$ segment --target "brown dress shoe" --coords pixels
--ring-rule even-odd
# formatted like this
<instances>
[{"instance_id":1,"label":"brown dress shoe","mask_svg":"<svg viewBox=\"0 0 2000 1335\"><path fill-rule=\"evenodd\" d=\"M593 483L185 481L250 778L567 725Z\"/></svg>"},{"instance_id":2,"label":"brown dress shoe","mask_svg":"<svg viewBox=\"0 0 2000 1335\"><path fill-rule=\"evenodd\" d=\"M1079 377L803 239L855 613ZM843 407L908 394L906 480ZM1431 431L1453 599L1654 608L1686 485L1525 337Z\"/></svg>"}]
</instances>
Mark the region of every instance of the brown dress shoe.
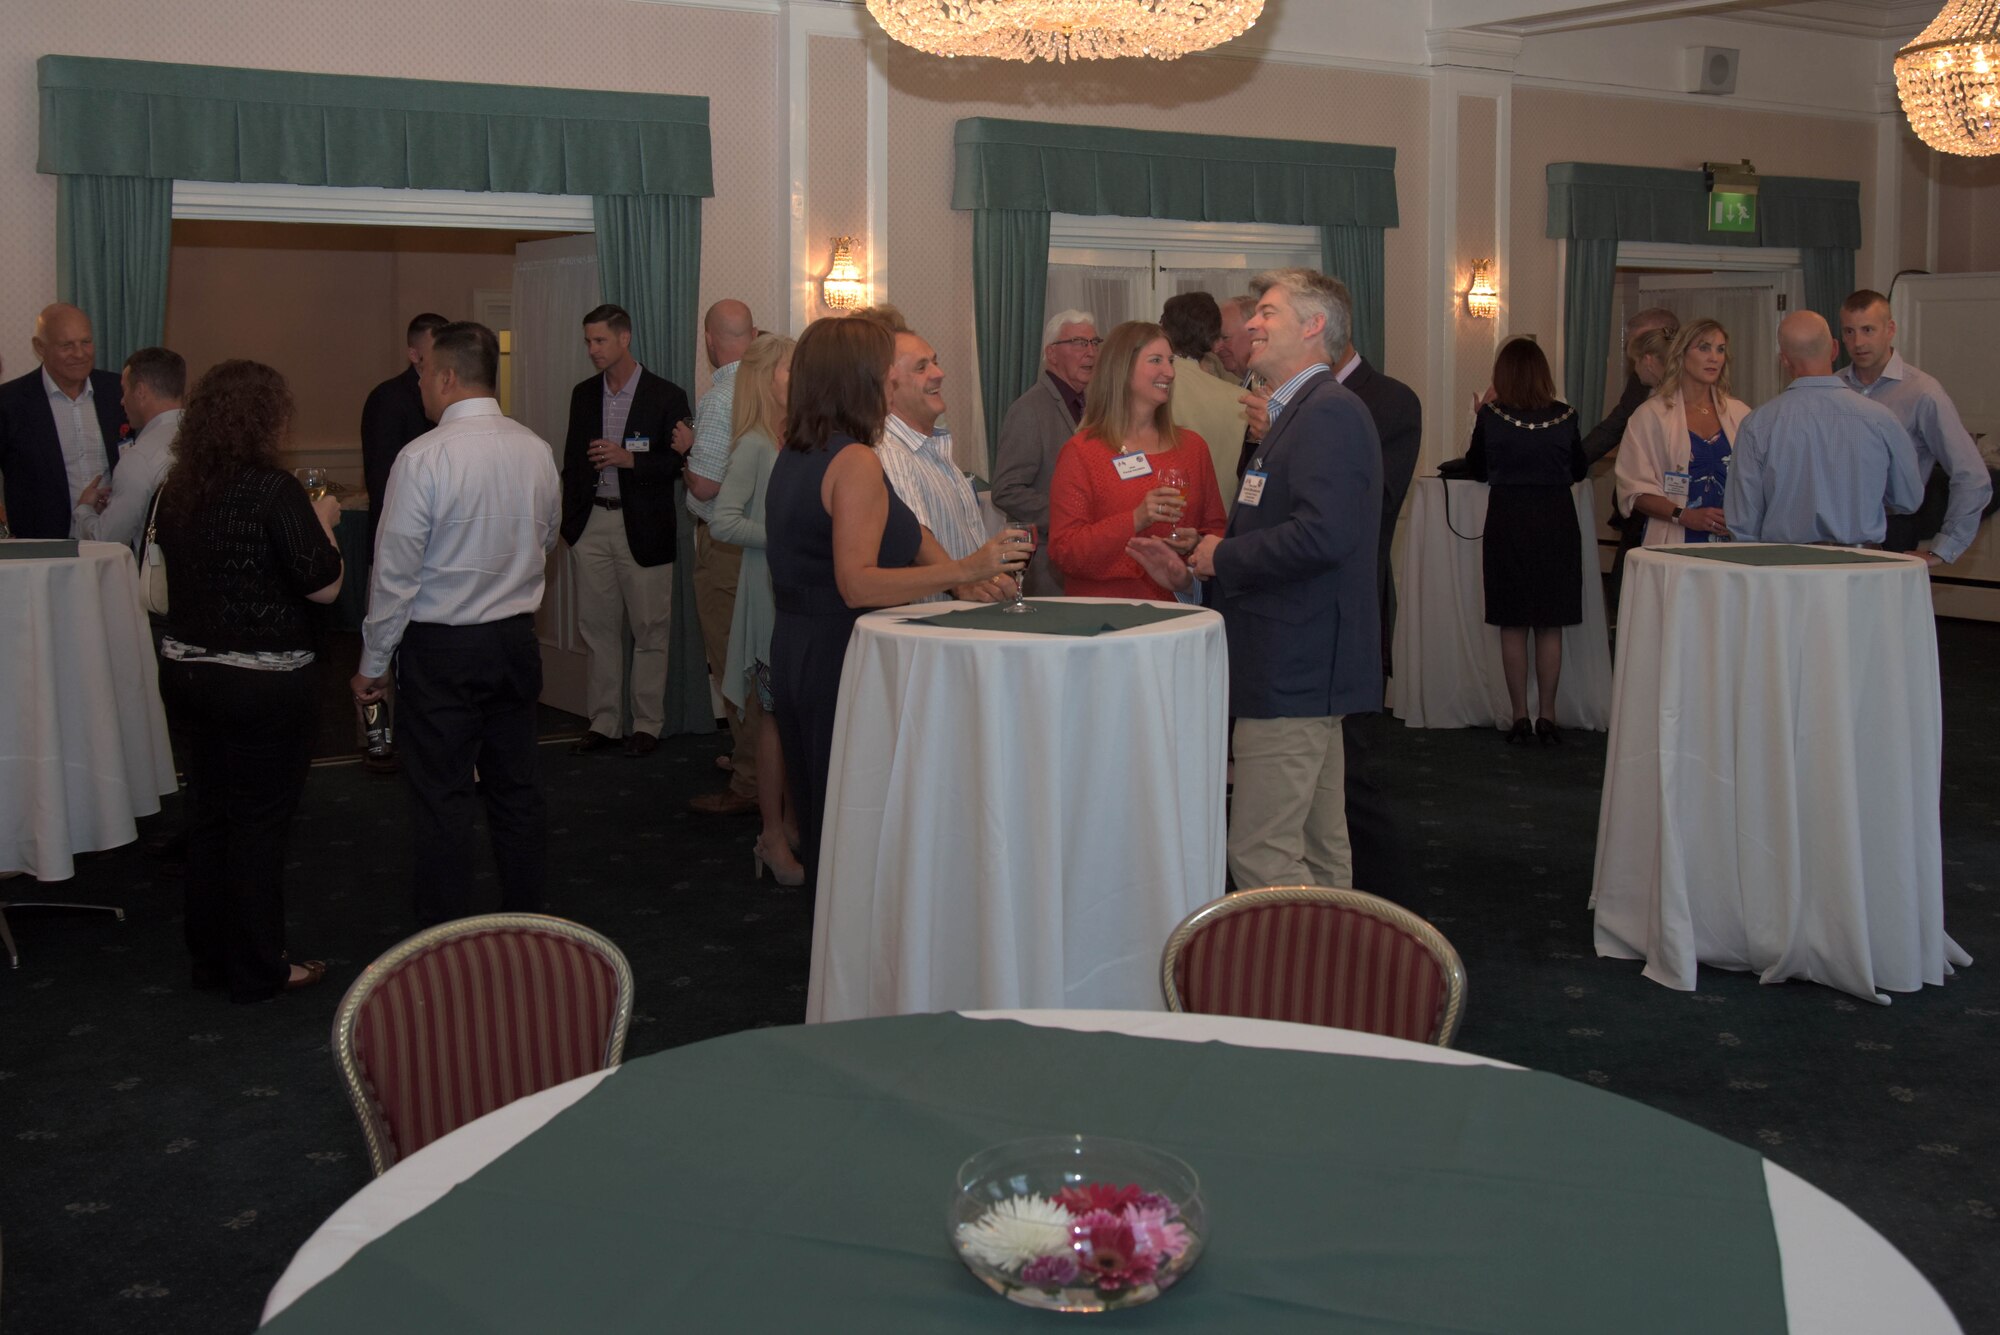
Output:
<instances>
[{"instance_id":1,"label":"brown dress shoe","mask_svg":"<svg viewBox=\"0 0 2000 1335\"><path fill-rule=\"evenodd\" d=\"M637 731L627 737L624 750L628 757L643 757L651 755L657 748L658 742L656 735L641 731Z\"/></svg>"},{"instance_id":2,"label":"brown dress shoe","mask_svg":"<svg viewBox=\"0 0 2000 1335\"><path fill-rule=\"evenodd\" d=\"M759 808L755 796L739 794L731 790L725 790L696 796L689 801L689 808L698 813L712 815L736 815L754 812Z\"/></svg>"},{"instance_id":3,"label":"brown dress shoe","mask_svg":"<svg viewBox=\"0 0 2000 1335\"><path fill-rule=\"evenodd\" d=\"M572 753L579 754L591 753L615 745L616 739L590 729L574 742L570 749Z\"/></svg>"}]
</instances>

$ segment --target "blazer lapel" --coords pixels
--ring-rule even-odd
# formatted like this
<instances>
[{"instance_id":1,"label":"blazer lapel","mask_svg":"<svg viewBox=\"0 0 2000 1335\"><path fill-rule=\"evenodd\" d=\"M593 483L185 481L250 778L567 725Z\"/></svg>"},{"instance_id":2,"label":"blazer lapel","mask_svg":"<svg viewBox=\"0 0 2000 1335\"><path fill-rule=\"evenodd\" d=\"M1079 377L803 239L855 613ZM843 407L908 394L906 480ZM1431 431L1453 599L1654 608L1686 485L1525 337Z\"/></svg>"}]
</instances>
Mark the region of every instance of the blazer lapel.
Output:
<instances>
[{"instance_id":1,"label":"blazer lapel","mask_svg":"<svg viewBox=\"0 0 2000 1335\"><path fill-rule=\"evenodd\" d=\"M1266 461L1285 437L1298 412L1332 377L1330 373L1312 379L1301 393L1280 412L1276 422L1253 457L1253 467L1259 458Z\"/></svg>"}]
</instances>

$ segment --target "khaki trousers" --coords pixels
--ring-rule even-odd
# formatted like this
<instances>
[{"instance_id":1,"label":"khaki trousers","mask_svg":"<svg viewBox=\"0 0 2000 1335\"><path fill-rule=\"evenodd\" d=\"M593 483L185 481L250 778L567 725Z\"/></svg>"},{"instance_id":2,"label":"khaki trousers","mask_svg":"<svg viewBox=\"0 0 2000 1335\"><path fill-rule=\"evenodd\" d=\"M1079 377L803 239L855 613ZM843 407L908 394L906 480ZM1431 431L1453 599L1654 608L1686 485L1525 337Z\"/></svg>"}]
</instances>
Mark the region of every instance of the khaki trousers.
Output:
<instances>
[{"instance_id":1,"label":"khaki trousers","mask_svg":"<svg viewBox=\"0 0 2000 1335\"><path fill-rule=\"evenodd\" d=\"M673 567L669 564L641 568L632 557L621 512L593 506L586 528L572 549L578 596L577 625L590 659L586 679L586 704L590 729L610 738L620 736L624 690L623 631L628 624L634 641L630 686L633 730L659 736L663 727Z\"/></svg>"},{"instance_id":2,"label":"khaki trousers","mask_svg":"<svg viewBox=\"0 0 2000 1335\"><path fill-rule=\"evenodd\" d=\"M696 563L693 585L706 662L711 680L720 684L727 657L734 605L740 571L742 548L714 539L708 523L696 521ZM743 715L724 697L723 706L732 741L732 772L729 788L740 795L756 795L756 733L744 725Z\"/></svg>"},{"instance_id":3,"label":"khaki trousers","mask_svg":"<svg viewBox=\"0 0 2000 1335\"><path fill-rule=\"evenodd\" d=\"M1335 716L1318 718L1237 719L1232 737L1235 779L1227 839L1227 860L1230 873L1238 890L1297 884L1334 888L1352 887L1352 863L1345 812L1342 718Z\"/></svg>"}]
</instances>

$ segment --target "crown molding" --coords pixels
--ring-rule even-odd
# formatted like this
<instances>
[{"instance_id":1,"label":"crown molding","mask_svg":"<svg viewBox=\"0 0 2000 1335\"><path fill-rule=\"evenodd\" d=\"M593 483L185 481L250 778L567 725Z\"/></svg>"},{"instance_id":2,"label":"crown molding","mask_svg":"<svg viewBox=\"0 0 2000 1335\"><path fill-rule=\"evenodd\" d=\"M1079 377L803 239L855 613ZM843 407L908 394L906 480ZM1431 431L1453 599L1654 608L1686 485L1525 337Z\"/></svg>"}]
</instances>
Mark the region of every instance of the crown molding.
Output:
<instances>
[{"instance_id":1,"label":"crown molding","mask_svg":"<svg viewBox=\"0 0 2000 1335\"><path fill-rule=\"evenodd\" d=\"M1435 29L1425 32L1429 67L1468 68L1510 74L1515 70L1523 45L1523 38L1518 35L1466 29Z\"/></svg>"}]
</instances>

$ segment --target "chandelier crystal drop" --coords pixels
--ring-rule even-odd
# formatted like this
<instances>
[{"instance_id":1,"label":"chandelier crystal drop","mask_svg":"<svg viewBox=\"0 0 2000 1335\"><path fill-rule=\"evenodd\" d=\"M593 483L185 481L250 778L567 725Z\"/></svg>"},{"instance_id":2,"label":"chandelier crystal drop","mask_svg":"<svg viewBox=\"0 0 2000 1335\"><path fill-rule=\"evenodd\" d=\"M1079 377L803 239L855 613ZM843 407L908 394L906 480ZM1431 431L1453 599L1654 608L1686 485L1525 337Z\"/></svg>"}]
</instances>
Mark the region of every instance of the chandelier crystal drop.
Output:
<instances>
[{"instance_id":1,"label":"chandelier crystal drop","mask_svg":"<svg viewBox=\"0 0 2000 1335\"><path fill-rule=\"evenodd\" d=\"M1918 38L1898 52L1894 65L1900 101L1911 126L1922 141L1940 152L1977 158L2000 153L2000 0L1950 0Z\"/></svg>"},{"instance_id":2,"label":"chandelier crystal drop","mask_svg":"<svg viewBox=\"0 0 2000 1335\"><path fill-rule=\"evenodd\" d=\"M867 8L891 38L919 50L943 57L983 57L1023 61L1146 57L1165 61L1217 46L1241 35L1260 18L1266 0L867 0Z\"/></svg>"}]
</instances>

